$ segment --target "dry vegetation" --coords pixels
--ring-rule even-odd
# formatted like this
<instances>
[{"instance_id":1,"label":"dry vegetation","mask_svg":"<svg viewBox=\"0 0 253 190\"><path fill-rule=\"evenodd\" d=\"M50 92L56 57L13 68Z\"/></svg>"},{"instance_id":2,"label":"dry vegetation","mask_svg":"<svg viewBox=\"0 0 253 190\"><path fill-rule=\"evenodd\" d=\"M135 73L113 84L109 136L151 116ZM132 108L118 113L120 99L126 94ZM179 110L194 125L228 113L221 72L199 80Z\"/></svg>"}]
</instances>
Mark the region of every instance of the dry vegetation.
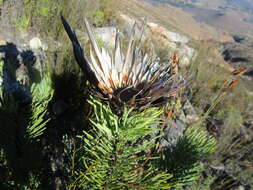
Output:
<instances>
[{"instance_id":1,"label":"dry vegetation","mask_svg":"<svg viewBox=\"0 0 253 190\"><path fill-rule=\"evenodd\" d=\"M247 184L252 185L252 175L253 171L251 166L252 162L251 161L253 154L251 146L253 137L251 120L252 116L252 112L250 111L252 108L253 97L251 92L251 82L246 79L239 77L233 77L230 70L220 67L218 63L222 62L222 59L216 56L212 48L208 48L203 44L202 48L199 52L199 55L194 63L198 70L196 78L192 85L192 102L199 112L203 114L212 103L214 98L219 91L225 80L234 80L238 81L237 85L229 92L210 114L206 121L208 131L217 138L218 145L216 153L211 156L206 163L207 166L218 167L220 166L224 168L225 173L218 173L219 178L210 176L200 183L193 187L193 189L214 189L216 190L231 189L239 184ZM209 183L209 185L204 186L205 183Z\"/></svg>"}]
</instances>

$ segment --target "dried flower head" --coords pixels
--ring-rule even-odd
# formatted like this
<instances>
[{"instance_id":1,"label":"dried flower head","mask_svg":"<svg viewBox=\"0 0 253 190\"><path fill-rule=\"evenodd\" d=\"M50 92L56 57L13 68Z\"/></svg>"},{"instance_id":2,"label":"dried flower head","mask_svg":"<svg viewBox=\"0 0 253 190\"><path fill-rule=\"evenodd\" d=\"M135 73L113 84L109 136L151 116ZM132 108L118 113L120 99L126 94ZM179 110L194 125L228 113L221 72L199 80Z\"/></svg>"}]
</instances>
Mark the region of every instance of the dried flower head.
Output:
<instances>
[{"instance_id":1,"label":"dried flower head","mask_svg":"<svg viewBox=\"0 0 253 190\"><path fill-rule=\"evenodd\" d=\"M152 61L152 59L139 48L139 45L134 38L135 26L133 28L130 37L127 50L124 56L122 52L118 31L115 38L115 47L112 55L103 47L99 47L95 38L93 30L85 17L84 22L93 50L90 50L90 56L89 60L83 53L83 51L74 32L66 21L62 16L62 22L67 33L72 43L76 60L86 76L88 81L92 84L100 98L109 100L110 104L119 108L125 105L134 106L141 109L151 106L159 106L163 105L180 89L185 85L184 79L177 74L171 67L172 63L178 65L178 60L174 57L167 65L163 66L157 61ZM174 59L176 63L173 62Z\"/></svg>"}]
</instances>

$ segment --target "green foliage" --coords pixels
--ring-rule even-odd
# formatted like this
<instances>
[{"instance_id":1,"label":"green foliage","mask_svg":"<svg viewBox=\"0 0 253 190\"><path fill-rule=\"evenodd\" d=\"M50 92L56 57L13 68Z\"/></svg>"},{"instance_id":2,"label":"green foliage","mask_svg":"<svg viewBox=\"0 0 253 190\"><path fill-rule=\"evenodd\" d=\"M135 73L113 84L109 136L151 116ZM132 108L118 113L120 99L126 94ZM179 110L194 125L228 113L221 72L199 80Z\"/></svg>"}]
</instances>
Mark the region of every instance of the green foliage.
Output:
<instances>
[{"instance_id":1,"label":"green foliage","mask_svg":"<svg viewBox=\"0 0 253 190\"><path fill-rule=\"evenodd\" d=\"M33 97L33 101L34 103L38 103L42 104L45 109L47 105L51 98L53 93L52 86L51 76L49 75L45 75L42 80L41 80L39 84L34 84L31 86L31 90Z\"/></svg>"},{"instance_id":2,"label":"green foliage","mask_svg":"<svg viewBox=\"0 0 253 190\"><path fill-rule=\"evenodd\" d=\"M28 27L30 23L30 18L24 15L25 16L22 16L19 20L18 22L17 20L16 27L20 30L24 29Z\"/></svg>"},{"instance_id":3,"label":"green foliage","mask_svg":"<svg viewBox=\"0 0 253 190\"><path fill-rule=\"evenodd\" d=\"M33 114L32 115L27 128L27 134L29 135L29 139L33 138L37 138L38 136L42 135L44 130L46 129L45 127L49 119L45 119L45 116L48 110L47 109L48 104L51 99L53 94L51 81L50 76L45 76L39 84L33 84L31 88L31 89L33 96L33 100L31 110Z\"/></svg>"},{"instance_id":4,"label":"green foliage","mask_svg":"<svg viewBox=\"0 0 253 190\"><path fill-rule=\"evenodd\" d=\"M97 25L101 26L103 24L105 17L104 13L101 11L99 10L93 13L93 17L95 20L97 24Z\"/></svg>"},{"instance_id":5,"label":"green foliage","mask_svg":"<svg viewBox=\"0 0 253 190\"><path fill-rule=\"evenodd\" d=\"M96 9L92 12L89 13L88 16L89 19L93 20L93 23L97 26L103 26L108 24L111 20L115 20L116 18L116 11L114 10L117 10L117 0L97 0L98 5L98 9L96 11Z\"/></svg>"},{"instance_id":6,"label":"green foliage","mask_svg":"<svg viewBox=\"0 0 253 190\"><path fill-rule=\"evenodd\" d=\"M82 27L83 21L83 14L85 14L95 25L99 26L103 26L108 25L111 21L116 19L116 11L117 0L96 0L92 1L88 0L82 0L78 1L74 0L22 0L23 7L18 7L19 16L14 22L15 27L20 30L30 29L31 28L36 31L45 36L50 36L57 39L62 37L62 26L60 20L60 15L62 14L69 17L68 20L74 20L79 29ZM3 4L8 2L4 0Z\"/></svg>"},{"instance_id":7,"label":"green foliage","mask_svg":"<svg viewBox=\"0 0 253 190\"><path fill-rule=\"evenodd\" d=\"M170 148L166 148L161 155L161 161L157 164L161 165L161 168L166 171L173 174L173 177L169 181L174 184L179 188L183 186L191 183L195 181L199 178L200 174L203 170L203 168L199 162L204 159L209 155L215 151L216 143L215 139L208 134L203 128L196 126L192 126L187 128L182 137L180 138L175 146Z\"/></svg>"},{"instance_id":8,"label":"green foliage","mask_svg":"<svg viewBox=\"0 0 253 190\"><path fill-rule=\"evenodd\" d=\"M59 22L57 22L52 18L59 17L60 13L64 11L63 9L68 6L68 1L66 0L62 1L56 0L57 1L51 0L22 0L23 5L20 18L15 24L18 29L27 29L28 27L32 27L36 25L36 30L39 30L39 32L44 34L47 35L49 34L54 35L58 32L59 26Z\"/></svg>"},{"instance_id":9,"label":"green foliage","mask_svg":"<svg viewBox=\"0 0 253 190\"><path fill-rule=\"evenodd\" d=\"M125 109L121 117L115 115L109 107L93 99L89 101L92 106L95 118L90 120L92 127L90 131L84 131L83 135L79 135L83 143L81 147L71 155L72 159L69 165L71 177L69 187L71 189L105 189L103 188L113 189L176 189L194 182L198 179L203 169L200 161L207 158L207 156L214 152L216 147L216 141L202 127L194 126L188 128L174 147L166 148L157 156L154 156L154 151L160 136L161 131L157 128L162 120L158 119L162 112L155 108L151 108L139 113L135 113L131 110Z\"/></svg>"},{"instance_id":10,"label":"green foliage","mask_svg":"<svg viewBox=\"0 0 253 190\"><path fill-rule=\"evenodd\" d=\"M68 188L73 189L156 189L167 189L171 187L171 184L166 182L173 176L164 172L160 172L151 164L151 160L156 158L147 156L147 152L153 147L155 146L154 139L151 138L151 134L159 129L150 126L158 125L160 121L158 117L161 113L159 109L152 108L140 113L132 115L132 110L126 110L121 118L112 113L111 109L94 99L90 101L93 106L96 117L91 122L93 127L90 132L84 132L84 135L79 136L83 141L83 147L80 152L77 152L79 155L77 160L73 161L73 169L75 172L75 178Z\"/></svg>"},{"instance_id":11,"label":"green foliage","mask_svg":"<svg viewBox=\"0 0 253 190\"><path fill-rule=\"evenodd\" d=\"M34 187L38 185L37 175L36 173L41 165L40 152L38 148L38 137L42 135L49 120L47 117L48 109L48 104L52 97L52 92L49 76L45 76L41 83L32 85L32 91L33 99L31 104L23 105L10 95L6 96L1 96L0 119L1 126L0 129L0 149L3 153L4 157L6 160L2 166L3 167L7 167L9 172L9 181L5 182L7 186L20 188L27 185Z\"/></svg>"}]
</instances>

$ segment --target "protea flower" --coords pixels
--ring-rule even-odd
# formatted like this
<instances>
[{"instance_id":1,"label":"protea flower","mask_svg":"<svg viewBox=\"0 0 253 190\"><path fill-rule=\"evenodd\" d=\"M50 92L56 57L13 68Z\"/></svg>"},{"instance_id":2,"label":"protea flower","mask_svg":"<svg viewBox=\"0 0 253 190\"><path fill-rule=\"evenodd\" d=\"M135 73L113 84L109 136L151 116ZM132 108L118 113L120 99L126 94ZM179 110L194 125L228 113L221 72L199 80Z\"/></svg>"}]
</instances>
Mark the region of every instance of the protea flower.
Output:
<instances>
[{"instance_id":1,"label":"protea flower","mask_svg":"<svg viewBox=\"0 0 253 190\"><path fill-rule=\"evenodd\" d=\"M90 56L89 60L83 53L83 50L79 43L74 31L70 27L66 20L62 17L62 22L69 37L72 42L75 58L88 80L94 88L99 97L108 100L112 106L113 105L119 108L124 105L134 106L141 109L151 106L157 106L164 105L179 89L183 87L185 83L183 79L175 73L171 67L172 62L162 67L158 61L152 62L151 58L146 54L143 53L134 39L135 25L132 30L127 50L124 56L121 49L119 35L118 31L115 38L115 47L112 55L104 48L99 47L96 41L92 27L89 24L86 18L84 18L84 22L93 50L90 50Z\"/></svg>"}]
</instances>

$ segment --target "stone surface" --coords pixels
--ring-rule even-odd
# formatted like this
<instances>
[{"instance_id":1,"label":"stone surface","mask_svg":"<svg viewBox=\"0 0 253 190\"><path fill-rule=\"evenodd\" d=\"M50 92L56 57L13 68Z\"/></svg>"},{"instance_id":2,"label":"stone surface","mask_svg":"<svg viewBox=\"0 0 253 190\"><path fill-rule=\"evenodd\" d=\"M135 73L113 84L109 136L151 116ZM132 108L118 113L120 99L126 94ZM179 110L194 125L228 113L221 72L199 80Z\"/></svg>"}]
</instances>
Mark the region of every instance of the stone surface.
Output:
<instances>
[{"instance_id":1,"label":"stone surface","mask_svg":"<svg viewBox=\"0 0 253 190\"><path fill-rule=\"evenodd\" d=\"M40 50L32 50L22 47L10 42L2 43L4 45L0 45L0 51L1 59L3 62L3 67L2 65L3 72L2 76L0 80L2 85L1 86L5 95L9 95L9 94L22 103L29 103L32 99L32 95L27 87L31 85L32 82L39 82L41 79L42 66L43 66L45 59L45 54Z\"/></svg>"},{"instance_id":2,"label":"stone surface","mask_svg":"<svg viewBox=\"0 0 253 190\"><path fill-rule=\"evenodd\" d=\"M197 121L199 119L194 108L188 99L186 99L182 106L180 110L179 116L174 120L169 120L166 125L164 131L164 135L162 139L161 140L161 147L159 148L168 148L168 150L172 150L177 144L179 139L183 136L184 130L193 123Z\"/></svg>"},{"instance_id":3,"label":"stone surface","mask_svg":"<svg viewBox=\"0 0 253 190\"><path fill-rule=\"evenodd\" d=\"M178 43L188 43L189 41L189 39L187 37L177 33L173 32L170 31L163 27L158 25L158 24L150 22L146 24L148 25L147 26L151 29L151 31L160 35L167 39L167 40Z\"/></svg>"},{"instance_id":4,"label":"stone surface","mask_svg":"<svg viewBox=\"0 0 253 190\"><path fill-rule=\"evenodd\" d=\"M122 30L125 36L129 36L131 32L132 28L136 22L135 35L136 39L142 39L144 42L148 37L145 32L143 34L142 30L142 27L144 23L144 19L140 20L137 20L132 18L127 15L123 14L120 14L121 20L122 18L124 22L123 29L122 27L121 32Z\"/></svg>"},{"instance_id":5,"label":"stone surface","mask_svg":"<svg viewBox=\"0 0 253 190\"><path fill-rule=\"evenodd\" d=\"M4 46L8 44L7 43L5 40L0 40L0 46Z\"/></svg>"},{"instance_id":6,"label":"stone surface","mask_svg":"<svg viewBox=\"0 0 253 190\"><path fill-rule=\"evenodd\" d=\"M96 35L98 38L98 39L102 40L105 44L111 46L109 47L113 47L115 46L115 42L116 32L117 32L115 27L98 27L100 28L95 28L94 31Z\"/></svg>"},{"instance_id":7,"label":"stone surface","mask_svg":"<svg viewBox=\"0 0 253 190\"><path fill-rule=\"evenodd\" d=\"M183 135L183 132L186 127L186 126L182 121L178 120L174 121L170 120L167 125L164 132L165 134L164 138L161 143L162 145L162 147L170 148L174 147L177 143L179 138Z\"/></svg>"},{"instance_id":8,"label":"stone surface","mask_svg":"<svg viewBox=\"0 0 253 190\"><path fill-rule=\"evenodd\" d=\"M176 49L176 50L178 53L181 59L181 63L180 61L181 66L185 66L189 65L190 62L193 58L194 60L195 54L196 53L194 49L185 44L183 44L183 45Z\"/></svg>"},{"instance_id":9,"label":"stone surface","mask_svg":"<svg viewBox=\"0 0 253 190\"><path fill-rule=\"evenodd\" d=\"M185 120L182 122L189 124L193 123L199 120L199 118L194 108L188 99L187 99L184 104L183 103L182 109L185 115Z\"/></svg>"},{"instance_id":10,"label":"stone surface","mask_svg":"<svg viewBox=\"0 0 253 190\"><path fill-rule=\"evenodd\" d=\"M37 50L41 49L45 51L48 49L46 45L42 43L40 38L36 37L32 38L29 42L29 45L30 49Z\"/></svg>"},{"instance_id":11,"label":"stone surface","mask_svg":"<svg viewBox=\"0 0 253 190\"><path fill-rule=\"evenodd\" d=\"M149 31L149 32L145 31L142 38L145 42L146 39L150 39L150 36L146 36L150 34L158 37L161 36L162 38L164 48L169 47L167 48L171 51L167 54L173 55L176 51L180 57L180 62L181 66L188 66L195 57L197 52L195 50L186 44L190 41L189 40L186 36L170 31L164 27L160 26L157 24L152 22L148 22L147 24ZM128 15L122 14L120 15L124 23L124 28L123 26L124 34L130 34L132 26L136 22L140 27L143 23L139 21L129 17ZM137 27L136 34L136 38L138 39L142 33L140 28Z\"/></svg>"}]
</instances>

